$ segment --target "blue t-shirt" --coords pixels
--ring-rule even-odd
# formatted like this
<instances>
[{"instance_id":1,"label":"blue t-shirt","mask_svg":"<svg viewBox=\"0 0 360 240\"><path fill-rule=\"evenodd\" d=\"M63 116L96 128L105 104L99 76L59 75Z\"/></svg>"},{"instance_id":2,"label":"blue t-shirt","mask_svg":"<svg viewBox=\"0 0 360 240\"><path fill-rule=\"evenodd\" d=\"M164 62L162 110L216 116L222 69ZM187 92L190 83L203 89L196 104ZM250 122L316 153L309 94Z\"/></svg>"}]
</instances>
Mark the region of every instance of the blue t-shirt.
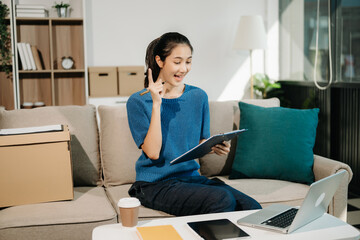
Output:
<instances>
[{"instance_id":1,"label":"blue t-shirt","mask_svg":"<svg viewBox=\"0 0 360 240\"><path fill-rule=\"evenodd\" d=\"M178 164L170 165L169 162L197 145L201 139L205 139L210 137L210 126L209 107L207 94L199 88L189 85L185 85L185 89L183 93L180 97L173 99L162 98L161 112L162 146L158 160L150 160L143 151L136 163L136 181L154 182L167 179L184 176L198 176L199 164L194 160L187 161ZM127 102L128 121L133 138L137 146L141 148L149 128L151 117L153 104L151 94L139 95L143 90L130 96Z\"/></svg>"}]
</instances>

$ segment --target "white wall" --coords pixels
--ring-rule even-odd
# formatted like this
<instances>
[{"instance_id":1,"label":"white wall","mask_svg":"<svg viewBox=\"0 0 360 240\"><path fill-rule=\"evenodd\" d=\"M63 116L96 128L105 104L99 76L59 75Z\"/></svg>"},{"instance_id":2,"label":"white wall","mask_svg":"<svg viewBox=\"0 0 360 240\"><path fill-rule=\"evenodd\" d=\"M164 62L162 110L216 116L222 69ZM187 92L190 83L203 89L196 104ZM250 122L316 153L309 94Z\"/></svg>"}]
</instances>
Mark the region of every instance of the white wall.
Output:
<instances>
[{"instance_id":1,"label":"white wall","mask_svg":"<svg viewBox=\"0 0 360 240\"><path fill-rule=\"evenodd\" d=\"M232 47L238 23L241 15L262 15L265 21L266 28L271 28L266 23L272 23L277 12L277 0L255 0L251 1L241 0L131 0L86 0L86 13L87 61L89 66L143 65L147 45L155 38L168 31L177 31L187 36L194 47L192 71L188 75L184 82L200 87L208 93L210 100L228 100L245 98L249 96L248 84L250 72L248 51L235 51ZM277 60L272 60L265 64L265 59L271 59L267 54L265 58L262 50L255 50L253 57L253 73L262 72L266 69L271 69L273 74L277 76L277 72L271 64L277 65ZM276 42L268 45L277 47Z\"/></svg>"},{"instance_id":2,"label":"white wall","mask_svg":"<svg viewBox=\"0 0 360 240\"><path fill-rule=\"evenodd\" d=\"M281 48L280 52L281 66L280 79L300 80L304 79L304 35L304 0L298 0L290 2L282 14L281 35L280 37L281 41ZM306 68L310 70L307 72L312 72L311 63L306 63ZM312 76L308 76L306 77L312 79Z\"/></svg>"}]
</instances>

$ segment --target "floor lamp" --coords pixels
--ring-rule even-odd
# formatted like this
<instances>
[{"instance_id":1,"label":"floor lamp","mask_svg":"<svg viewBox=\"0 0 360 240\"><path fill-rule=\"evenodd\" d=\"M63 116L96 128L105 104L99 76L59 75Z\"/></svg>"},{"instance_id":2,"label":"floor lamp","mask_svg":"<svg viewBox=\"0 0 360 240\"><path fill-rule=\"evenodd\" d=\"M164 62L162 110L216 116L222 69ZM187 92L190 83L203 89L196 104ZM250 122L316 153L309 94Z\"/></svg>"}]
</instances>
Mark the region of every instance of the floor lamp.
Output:
<instances>
[{"instance_id":1,"label":"floor lamp","mask_svg":"<svg viewBox=\"0 0 360 240\"><path fill-rule=\"evenodd\" d=\"M251 88L251 98L253 98L254 89L253 88L252 60L252 50L257 49L266 49L266 34L264 25L262 17L254 15L252 16L242 16L239 23L234 43L234 49L250 50L250 66Z\"/></svg>"}]
</instances>

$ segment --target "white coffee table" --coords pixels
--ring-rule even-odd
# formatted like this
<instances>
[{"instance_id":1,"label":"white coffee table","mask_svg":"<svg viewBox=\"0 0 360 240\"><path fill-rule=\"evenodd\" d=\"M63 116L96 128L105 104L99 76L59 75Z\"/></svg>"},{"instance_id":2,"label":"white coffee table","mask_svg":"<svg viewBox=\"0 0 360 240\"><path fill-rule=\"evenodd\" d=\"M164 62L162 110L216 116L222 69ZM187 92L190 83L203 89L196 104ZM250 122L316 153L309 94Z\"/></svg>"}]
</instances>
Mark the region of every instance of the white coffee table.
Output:
<instances>
[{"instance_id":1,"label":"white coffee table","mask_svg":"<svg viewBox=\"0 0 360 240\"><path fill-rule=\"evenodd\" d=\"M330 239L360 239L360 232L352 226L326 213L325 215L290 234L285 234L248 227L242 226L239 227L251 236L251 239ZM148 226L165 225L172 224L184 240L201 239L190 229L186 223L193 221L218 219L223 218L227 218L237 225L236 220L258 210L253 210L251 211L244 211L224 213L197 215L182 217L164 218L153 220L139 222L137 226ZM95 240L133 240L131 239L138 240L135 227L131 228L122 227L122 224L110 224L97 227L93 230L92 239Z\"/></svg>"}]
</instances>

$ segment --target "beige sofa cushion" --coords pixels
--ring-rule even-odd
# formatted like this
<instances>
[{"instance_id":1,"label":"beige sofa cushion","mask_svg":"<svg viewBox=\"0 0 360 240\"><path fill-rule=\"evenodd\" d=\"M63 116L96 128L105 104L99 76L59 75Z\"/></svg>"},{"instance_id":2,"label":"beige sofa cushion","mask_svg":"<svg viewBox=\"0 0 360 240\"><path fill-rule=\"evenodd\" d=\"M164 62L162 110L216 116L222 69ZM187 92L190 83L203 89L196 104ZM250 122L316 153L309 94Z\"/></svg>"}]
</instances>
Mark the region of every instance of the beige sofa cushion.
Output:
<instances>
[{"instance_id":1,"label":"beige sofa cushion","mask_svg":"<svg viewBox=\"0 0 360 240\"><path fill-rule=\"evenodd\" d=\"M100 138L101 158L103 170L104 182L104 186L113 186L128 183L133 183L136 177L135 164L141 154L141 150L137 148L136 144L133 140L128 123L127 113L125 104L117 106L99 106L98 109L100 120Z\"/></svg>"},{"instance_id":2,"label":"beige sofa cushion","mask_svg":"<svg viewBox=\"0 0 360 240\"><path fill-rule=\"evenodd\" d=\"M24 205L6 208L0 211L0 230L8 228L25 227L50 225L65 224L74 224L104 221L112 220L116 223L116 213L106 195L104 188L100 187L78 187L74 189L74 200L70 201L64 201L33 204Z\"/></svg>"},{"instance_id":3,"label":"beige sofa cushion","mask_svg":"<svg viewBox=\"0 0 360 240\"><path fill-rule=\"evenodd\" d=\"M86 106L57 106L36 108L31 110L26 109L7 111L0 111L0 128L13 128L28 127L57 124L64 124L68 125L71 136L71 151L73 170L74 186L99 186L102 184L100 166L98 136L95 107L90 105Z\"/></svg>"},{"instance_id":4,"label":"beige sofa cushion","mask_svg":"<svg viewBox=\"0 0 360 240\"><path fill-rule=\"evenodd\" d=\"M218 178L223 181L230 186L252 197L256 200L263 206L265 206L276 203L283 203L292 205L297 204L302 202L306 195L309 189L308 185L279 180L265 179L235 179L229 180L227 176L219 176Z\"/></svg>"},{"instance_id":5,"label":"beige sofa cushion","mask_svg":"<svg viewBox=\"0 0 360 240\"><path fill-rule=\"evenodd\" d=\"M0 239L11 240L73 240L88 240L92 239L92 235L93 229L99 226L110 224L114 224L118 221L115 217L114 219L110 220L99 221L79 224L68 224L46 225L40 226L20 227L0 229Z\"/></svg>"},{"instance_id":6,"label":"beige sofa cushion","mask_svg":"<svg viewBox=\"0 0 360 240\"><path fill-rule=\"evenodd\" d=\"M209 102L210 112L210 131L211 135L222 133L238 129L239 128L240 114L239 106L237 101L227 101L223 102ZM200 170L201 174L206 176L225 175L229 175L231 171L232 164L234 159L236 147L236 138L231 141L231 148L230 153L226 156L219 156L215 154L209 154L199 159L200 165ZM252 99L242 100L246 103L264 107L279 107L280 103L279 99L275 98L269 99Z\"/></svg>"}]
</instances>

